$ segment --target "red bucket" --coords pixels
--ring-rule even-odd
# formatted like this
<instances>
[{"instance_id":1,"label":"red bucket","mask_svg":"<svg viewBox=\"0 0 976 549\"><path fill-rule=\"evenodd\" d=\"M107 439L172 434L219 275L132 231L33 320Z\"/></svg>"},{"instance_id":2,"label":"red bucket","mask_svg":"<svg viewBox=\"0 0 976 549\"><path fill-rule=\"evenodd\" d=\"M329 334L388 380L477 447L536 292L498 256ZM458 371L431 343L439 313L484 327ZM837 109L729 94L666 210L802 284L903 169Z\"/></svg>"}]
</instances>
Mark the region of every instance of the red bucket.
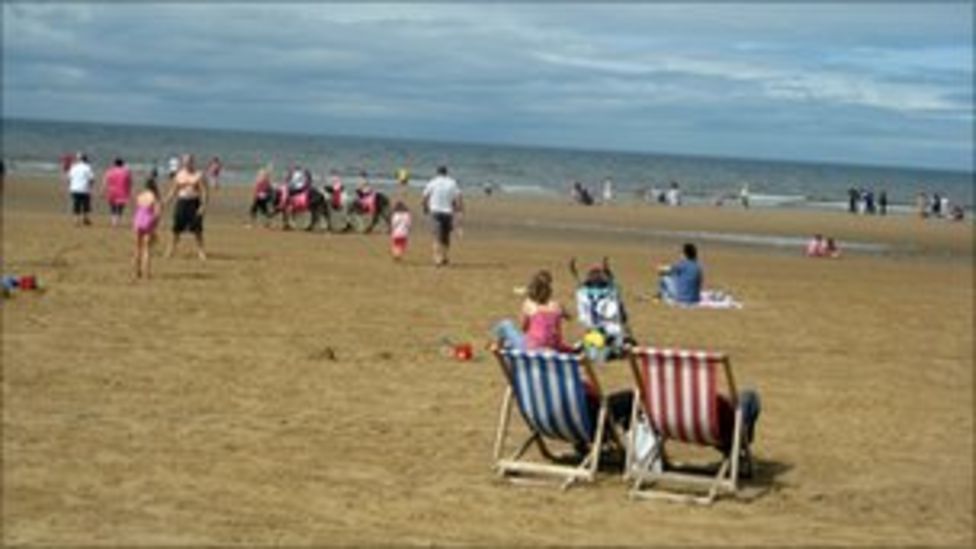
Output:
<instances>
[{"instance_id":1,"label":"red bucket","mask_svg":"<svg viewBox=\"0 0 976 549\"><path fill-rule=\"evenodd\" d=\"M463 343L455 346L454 350L454 354L456 359L462 361L470 361L473 357L473 346L469 343Z\"/></svg>"},{"instance_id":2,"label":"red bucket","mask_svg":"<svg viewBox=\"0 0 976 549\"><path fill-rule=\"evenodd\" d=\"M28 275L20 277L19 284L20 289L25 290L32 290L36 289L36 278L32 275Z\"/></svg>"}]
</instances>

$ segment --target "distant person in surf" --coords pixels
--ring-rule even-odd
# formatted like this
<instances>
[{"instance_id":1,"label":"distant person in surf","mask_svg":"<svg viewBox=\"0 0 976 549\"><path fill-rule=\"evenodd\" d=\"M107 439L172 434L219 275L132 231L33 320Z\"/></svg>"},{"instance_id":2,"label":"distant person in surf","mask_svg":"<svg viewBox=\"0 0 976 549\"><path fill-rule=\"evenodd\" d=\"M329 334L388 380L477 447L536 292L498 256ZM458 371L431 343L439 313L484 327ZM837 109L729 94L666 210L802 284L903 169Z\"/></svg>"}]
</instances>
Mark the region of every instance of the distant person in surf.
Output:
<instances>
[{"instance_id":1,"label":"distant person in surf","mask_svg":"<svg viewBox=\"0 0 976 549\"><path fill-rule=\"evenodd\" d=\"M168 167L168 176L171 181L175 177L176 173L180 170L181 164L180 158L175 155L170 157L167 163Z\"/></svg>"},{"instance_id":2,"label":"distant person in surf","mask_svg":"<svg viewBox=\"0 0 976 549\"><path fill-rule=\"evenodd\" d=\"M672 181L670 187L667 192L667 204L670 206L680 206L682 202L681 191L679 186L676 181Z\"/></svg>"},{"instance_id":3,"label":"distant person in surf","mask_svg":"<svg viewBox=\"0 0 976 549\"><path fill-rule=\"evenodd\" d=\"M740 190L739 197L740 202L744 209L749 209L750 205L750 192L748 183L745 183Z\"/></svg>"},{"instance_id":4,"label":"distant person in surf","mask_svg":"<svg viewBox=\"0 0 976 549\"><path fill-rule=\"evenodd\" d=\"M399 186L404 188L408 186L410 179L411 175L408 164L407 166L403 166L396 170L395 174L395 178Z\"/></svg>"},{"instance_id":5,"label":"distant person in surf","mask_svg":"<svg viewBox=\"0 0 976 549\"><path fill-rule=\"evenodd\" d=\"M593 198L589 190L578 181L573 184L572 196L575 202L582 205L589 206L594 204Z\"/></svg>"},{"instance_id":6,"label":"distant person in surf","mask_svg":"<svg viewBox=\"0 0 976 549\"><path fill-rule=\"evenodd\" d=\"M223 166L219 156L213 156L206 170L206 174L209 183L215 190L219 188L219 180Z\"/></svg>"},{"instance_id":7,"label":"distant person in surf","mask_svg":"<svg viewBox=\"0 0 976 549\"><path fill-rule=\"evenodd\" d=\"M608 177L603 181L602 194L604 203L608 204L613 201L614 196L613 183L612 179Z\"/></svg>"}]
</instances>

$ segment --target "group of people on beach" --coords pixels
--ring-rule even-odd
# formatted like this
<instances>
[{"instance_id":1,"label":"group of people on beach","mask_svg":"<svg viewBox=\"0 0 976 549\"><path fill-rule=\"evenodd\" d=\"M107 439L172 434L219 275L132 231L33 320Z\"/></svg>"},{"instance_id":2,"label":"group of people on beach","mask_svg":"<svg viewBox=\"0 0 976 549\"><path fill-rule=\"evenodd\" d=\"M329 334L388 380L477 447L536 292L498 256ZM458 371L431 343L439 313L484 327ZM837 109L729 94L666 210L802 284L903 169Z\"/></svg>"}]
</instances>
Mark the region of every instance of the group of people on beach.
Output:
<instances>
[{"instance_id":1,"label":"group of people on beach","mask_svg":"<svg viewBox=\"0 0 976 549\"><path fill-rule=\"evenodd\" d=\"M589 331L580 342L573 344L567 343L564 325L575 318L554 296L552 272L541 270L534 274L523 291L525 296L519 311L517 323L505 319L495 326L494 333L499 347L527 351L549 350L564 353L585 353L593 334L601 334L599 346L604 346L601 328L587 313L591 304L578 304L580 324ZM692 243L682 245L682 258L673 264L659 268L659 285L661 294L682 302L697 302L702 288L703 271L698 261L697 247ZM627 389L610 393L607 397L608 420L624 432L629 429L634 396L633 390ZM745 436L752 442L761 407L759 393L751 388L740 392L738 396L744 412ZM725 396L719 396L718 410L720 430L719 448L726 453L731 452L735 409ZM616 281L607 261L591 266L580 283L582 287L576 296L586 295L584 288L590 285L601 287L616 286ZM599 401L595 388L597 380L584 379L584 394L591 423L598 422ZM626 335L620 340L621 350L636 343L628 327L621 332ZM621 301L614 306L616 319L626 324L626 315ZM600 360L622 359L623 354L613 355L602 354ZM584 455L588 449L584 447L576 447L577 454Z\"/></svg>"},{"instance_id":2,"label":"group of people on beach","mask_svg":"<svg viewBox=\"0 0 976 549\"><path fill-rule=\"evenodd\" d=\"M171 257L184 233L193 233L198 259L207 260L204 244L204 218L210 199L211 189L219 178L222 166L218 157L214 157L206 170L197 170L194 154L185 154L168 161L168 186L165 193L160 190L158 170L154 167L147 176L142 190L135 196L132 226L135 235L134 274L135 278L147 278L151 276L150 251L157 239L157 227L164 210L173 205L172 238L163 256ZM448 265L452 234L459 228L459 218L464 211L460 187L455 179L449 176L447 166L440 166L435 177L428 182L423 191L422 204L424 213L430 216L434 232L433 257L435 266ZM86 153L78 152L63 163L63 176L68 188L75 225L81 227L91 225L92 196L96 191L96 173ZM284 195L275 195L269 168L259 169L254 188L254 199L250 212L253 219L257 212L269 207L269 201L285 201L277 205L290 203L289 199L308 190L313 184L312 171L295 164L286 172ZM122 158L115 158L102 177L99 191L108 203L112 227L120 226L127 206L132 200L133 172ZM399 262L405 254L412 224L411 213L403 200L397 200L392 209L389 225L391 257ZM365 172L361 172L355 191L357 200L368 200L376 191L370 186ZM337 173L333 170L330 185L332 200L344 200L345 191ZM410 178L409 168L402 168L396 171L396 179L401 188L406 188Z\"/></svg>"},{"instance_id":3,"label":"group of people on beach","mask_svg":"<svg viewBox=\"0 0 976 549\"><path fill-rule=\"evenodd\" d=\"M886 190L877 191L863 187L859 188L851 186L848 190L848 212L852 214L883 215L887 215L888 203L888 198Z\"/></svg>"},{"instance_id":4,"label":"group of people on beach","mask_svg":"<svg viewBox=\"0 0 976 549\"><path fill-rule=\"evenodd\" d=\"M601 202L596 200L592 191L580 181L574 181L570 187L570 196L573 203L586 206L599 204L608 205L615 200L614 184L612 178L608 177L603 180L601 191ZM680 185L675 181L671 181L667 189L659 189L650 185L638 194L646 203L674 206L680 206L683 202ZM744 204L748 204L747 197Z\"/></svg>"},{"instance_id":5,"label":"group of people on beach","mask_svg":"<svg viewBox=\"0 0 976 549\"><path fill-rule=\"evenodd\" d=\"M805 251L806 257L817 258L839 258L841 254L840 249L833 237L825 237L821 234L815 234L807 244Z\"/></svg>"},{"instance_id":6,"label":"group of people on beach","mask_svg":"<svg viewBox=\"0 0 976 549\"><path fill-rule=\"evenodd\" d=\"M187 154L178 159L177 164L170 164L170 177L167 191L164 196L159 189L157 168L153 168L146 178L143 188L135 197L135 209L132 219L132 225L135 236L134 273L136 278L150 278L150 249L157 239L156 230L164 208L175 201L173 212L172 238L165 253L166 258L171 256L179 242L182 233L191 232L195 238L197 255L202 260L206 260L203 237L203 220L209 197L209 183L204 173L196 168L194 156ZM91 226L92 195L95 190L96 176L87 154L79 151L65 167L64 175L70 195L72 212L77 226ZM108 204L110 215L110 224L114 227L120 226L126 207L132 199L133 173L122 158L115 158L111 166L104 173L100 189Z\"/></svg>"},{"instance_id":7,"label":"group of people on beach","mask_svg":"<svg viewBox=\"0 0 976 549\"><path fill-rule=\"evenodd\" d=\"M931 196L924 192L920 192L917 196L916 201L916 209L920 217L924 219L929 218L940 218L955 221L962 221L966 215L961 205L951 203L947 195L934 192Z\"/></svg>"}]
</instances>

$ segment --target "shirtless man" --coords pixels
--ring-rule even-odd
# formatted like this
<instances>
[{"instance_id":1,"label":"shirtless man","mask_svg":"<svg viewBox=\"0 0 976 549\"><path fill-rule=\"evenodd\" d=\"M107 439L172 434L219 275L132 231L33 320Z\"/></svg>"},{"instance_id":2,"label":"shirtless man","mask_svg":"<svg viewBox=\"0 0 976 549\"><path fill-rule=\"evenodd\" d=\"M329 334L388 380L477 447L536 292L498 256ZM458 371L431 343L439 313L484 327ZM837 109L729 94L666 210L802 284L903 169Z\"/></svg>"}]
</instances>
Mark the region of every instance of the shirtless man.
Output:
<instances>
[{"instance_id":1,"label":"shirtless man","mask_svg":"<svg viewBox=\"0 0 976 549\"><path fill-rule=\"evenodd\" d=\"M171 201L176 198L173 221L173 237L166 252L166 257L171 257L179 240L182 232L192 232L195 236L197 248L197 254L200 260L206 260L207 256L204 250L203 233L203 218L208 201L208 186L204 173L196 169L193 155L187 154L182 157L181 166L174 176L164 201L164 205L168 206Z\"/></svg>"}]
</instances>

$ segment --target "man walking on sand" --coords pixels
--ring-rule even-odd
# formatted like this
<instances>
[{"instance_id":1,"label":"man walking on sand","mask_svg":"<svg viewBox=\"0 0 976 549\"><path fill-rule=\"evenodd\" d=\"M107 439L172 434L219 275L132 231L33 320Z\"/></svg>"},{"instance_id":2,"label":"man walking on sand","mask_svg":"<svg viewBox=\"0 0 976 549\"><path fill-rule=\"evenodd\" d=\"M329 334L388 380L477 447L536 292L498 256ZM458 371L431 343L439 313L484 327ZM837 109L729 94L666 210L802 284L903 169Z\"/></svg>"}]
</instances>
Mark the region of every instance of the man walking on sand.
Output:
<instances>
[{"instance_id":1,"label":"man walking on sand","mask_svg":"<svg viewBox=\"0 0 976 549\"><path fill-rule=\"evenodd\" d=\"M447 175L448 171L446 166L440 166L437 170L437 176L430 180L423 191L423 212L431 216L434 232L433 255L435 266L444 266L448 264L448 252L450 245L450 237L455 225L455 218L460 216L463 212L463 204L461 192L456 181Z\"/></svg>"},{"instance_id":2,"label":"man walking on sand","mask_svg":"<svg viewBox=\"0 0 976 549\"><path fill-rule=\"evenodd\" d=\"M94 172L89 163L87 156L80 152L76 155L76 159L66 174L72 203L72 211L74 215L76 226L91 225L89 217L91 210L91 194L95 177Z\"/></svg>"},{"instance_id":3,"label":"man walking on sand","mask_svg":"<svg viewBox=\"0 0 976 549\"><path fill-rule=\"evenodd\" d=\"M173 218L172 239L165 254L166 258L171 257L180 238L181 233L190 232L194 234L196 242L197 254L200 260L206 260L207 256L204 250L203 227L203 220L209 196L207 180L202 172L196 169L194 156L187 154L182 157L181 166L175 174L163 203L165 208L171 201L176 200Z\"/></svg>"}]
</instances>

